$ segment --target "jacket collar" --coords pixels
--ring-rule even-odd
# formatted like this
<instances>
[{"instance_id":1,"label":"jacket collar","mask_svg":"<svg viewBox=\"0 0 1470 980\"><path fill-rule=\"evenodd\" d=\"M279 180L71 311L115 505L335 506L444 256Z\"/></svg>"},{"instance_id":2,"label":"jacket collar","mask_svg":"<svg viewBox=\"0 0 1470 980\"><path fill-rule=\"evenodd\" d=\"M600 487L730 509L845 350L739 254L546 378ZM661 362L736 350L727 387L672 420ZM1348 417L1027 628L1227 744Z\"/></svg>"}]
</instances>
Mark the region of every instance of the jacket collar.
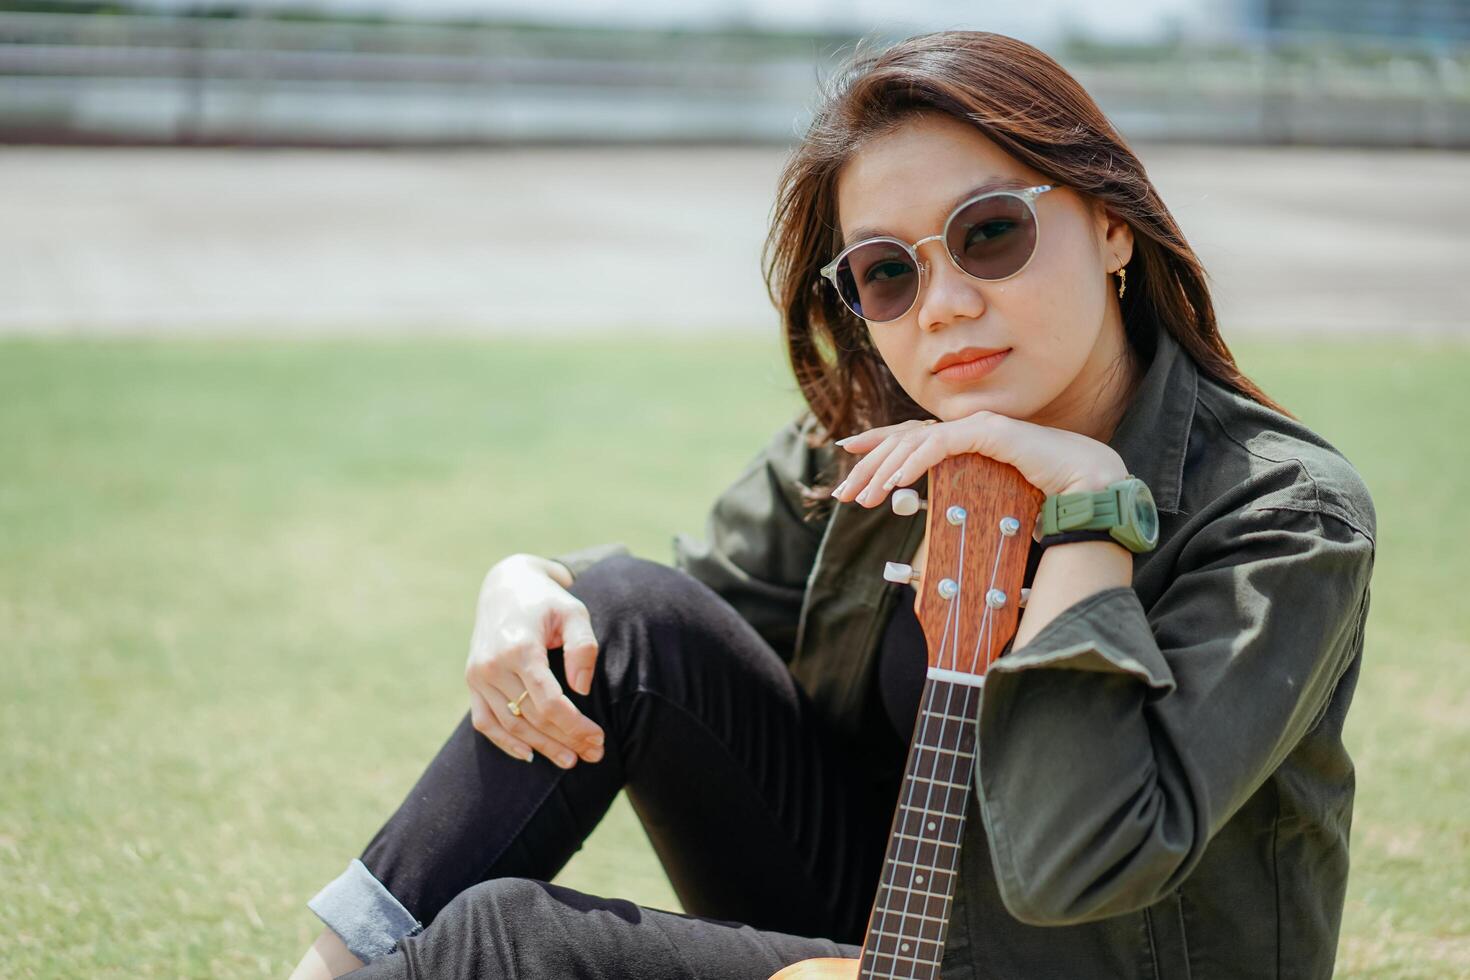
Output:
<instances>
[{"instance_id":1,"label":"jacket collar","mask_svg":"<svg viewBox=\"0 0 1470 980\"><path fill-rule=\"evenodd\" d=\"M1155 351L1133 398L1108 443L1121 456L1129 472L1147 483L1159 512L1179 513L1184 467L1197 396L1198 372L1193 360L1165 327L1155 325Z\"/></svg>"}]
</instances>

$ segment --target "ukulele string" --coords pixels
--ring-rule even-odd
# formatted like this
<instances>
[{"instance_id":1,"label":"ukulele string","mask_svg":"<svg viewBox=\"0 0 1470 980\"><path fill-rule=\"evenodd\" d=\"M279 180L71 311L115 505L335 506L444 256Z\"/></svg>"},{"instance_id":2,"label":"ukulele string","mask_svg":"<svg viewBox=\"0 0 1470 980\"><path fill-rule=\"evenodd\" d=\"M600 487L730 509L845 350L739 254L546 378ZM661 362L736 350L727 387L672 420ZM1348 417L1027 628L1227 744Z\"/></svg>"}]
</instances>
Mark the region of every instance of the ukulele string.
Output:
<instances>
[{"instance_id":1,"label":"ukulele string","mask_svg":"<svg viewBox=\"0 0 1470 980\"><path fill-rule=\"evenodd\" d=\"M986 658L982 666L987 668L992 661L994 634L994 618L991 614L992 610L987 600L985 607L986 611L982 619L981 628L977 630L976 643L973 657L978 659L982 638L986 645ZM1001 535L997 540L997 546L992 568L989 586L987 590L987 599L990 590L994 588L998 575L999 564L1004 545L1005 536Z\"/></svg>"}]
</instances>

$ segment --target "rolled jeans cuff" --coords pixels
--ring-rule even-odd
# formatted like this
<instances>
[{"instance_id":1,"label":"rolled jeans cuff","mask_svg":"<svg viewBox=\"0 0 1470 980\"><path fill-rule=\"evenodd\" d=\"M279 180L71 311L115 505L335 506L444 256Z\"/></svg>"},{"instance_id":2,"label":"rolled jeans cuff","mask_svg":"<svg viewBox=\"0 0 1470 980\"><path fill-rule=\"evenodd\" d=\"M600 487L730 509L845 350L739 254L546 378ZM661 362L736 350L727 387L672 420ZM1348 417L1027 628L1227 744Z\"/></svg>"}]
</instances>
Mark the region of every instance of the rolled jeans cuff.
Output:
<instances>
[{"instance_id":1,"label":"rolled jeans cuff","mask_svg":"<svg viewBox=\"0 0 1470 980\"><path fill-rule=\"evenodd\" d=\"M369 870L359 859L354 858L343 873L323 888L307 903L309 908L340 937L349 951L365 964L393 952L402 938L418 934L424 928Z\"/></svg>"}]
</instances>

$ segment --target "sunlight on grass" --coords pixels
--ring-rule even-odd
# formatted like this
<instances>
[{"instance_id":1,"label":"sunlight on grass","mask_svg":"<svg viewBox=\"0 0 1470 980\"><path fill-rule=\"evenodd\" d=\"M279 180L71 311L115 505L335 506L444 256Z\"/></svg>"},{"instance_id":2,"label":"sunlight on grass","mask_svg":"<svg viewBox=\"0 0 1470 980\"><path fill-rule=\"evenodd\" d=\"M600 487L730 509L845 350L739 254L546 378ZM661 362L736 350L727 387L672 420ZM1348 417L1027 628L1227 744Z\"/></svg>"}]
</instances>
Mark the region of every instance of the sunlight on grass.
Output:
<instances>
[{"instance_id":1,"label":"sunlight on grass","mask_svg":"<svg viewBox=\"0 0 1470 980\"><path fill-rule=\"evenodd\" d=\"M0 869L21 895L0 907L0 961L7 976L284 976L320 927L304 901L361 851L466 709L462 670L476 589L487 566L510 551L552 552L613 539L667 563L674 531L700 532L708 504L800 402L773 345L755 341L616 338L563 344L522 341L10 341L0 344L0 661L6 671ZM1351 882L1339 976L1424 977L1470 973L1470 834L1462 811L1470 728L1470 609L1458 594L1470 570L1462 533L1443 524L1470 477L1463 433L1470 430L1470 348L1256 341L1237 345L1242 367L1356 463L1374 494L1381 534L1366 655L1348 731L1359 774ZM677 911L679 906L624 796L557 881Z\"/></svg>"}]
</instances>

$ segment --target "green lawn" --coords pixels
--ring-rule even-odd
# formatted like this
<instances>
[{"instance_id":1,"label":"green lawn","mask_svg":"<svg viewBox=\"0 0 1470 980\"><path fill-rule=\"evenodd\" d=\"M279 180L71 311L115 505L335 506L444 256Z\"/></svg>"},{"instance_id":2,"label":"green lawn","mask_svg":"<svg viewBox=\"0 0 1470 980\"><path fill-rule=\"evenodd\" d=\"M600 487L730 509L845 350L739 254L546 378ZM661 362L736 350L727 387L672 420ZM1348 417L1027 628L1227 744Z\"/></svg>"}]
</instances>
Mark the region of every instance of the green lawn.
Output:
<instances>
[{"instance_id":1,"label":"green lawn","mask_svg":"<svg viewBox=\"0 0 1470 980\"><path fill-rule=\"evenodd\" d=\"M303 902L366 844L466 708L462 671L476 590L487 565L510 551L550 552L612 539L666 562L675 530L699 531L709 502L799 401L771 342L627 338L595 341L11 341L0 343L0 659L5 681L0 727L0 869L10 895L0 906L0 974L7 976L284 976L320 926ZM1453 492L1470 488L1470 347L1250 342L1237 349L1244 368L1345 453L1365 475L1379 510L1380 546L1365 662L1349 727L1359 771L1352 885L1340 959L1342 977L1440 977L1470 972L1470 823L1465 810L1470 737L1470 553ZM679 908L624 799L558 880L585 890Z\"/></svg>"}]
</instances>

